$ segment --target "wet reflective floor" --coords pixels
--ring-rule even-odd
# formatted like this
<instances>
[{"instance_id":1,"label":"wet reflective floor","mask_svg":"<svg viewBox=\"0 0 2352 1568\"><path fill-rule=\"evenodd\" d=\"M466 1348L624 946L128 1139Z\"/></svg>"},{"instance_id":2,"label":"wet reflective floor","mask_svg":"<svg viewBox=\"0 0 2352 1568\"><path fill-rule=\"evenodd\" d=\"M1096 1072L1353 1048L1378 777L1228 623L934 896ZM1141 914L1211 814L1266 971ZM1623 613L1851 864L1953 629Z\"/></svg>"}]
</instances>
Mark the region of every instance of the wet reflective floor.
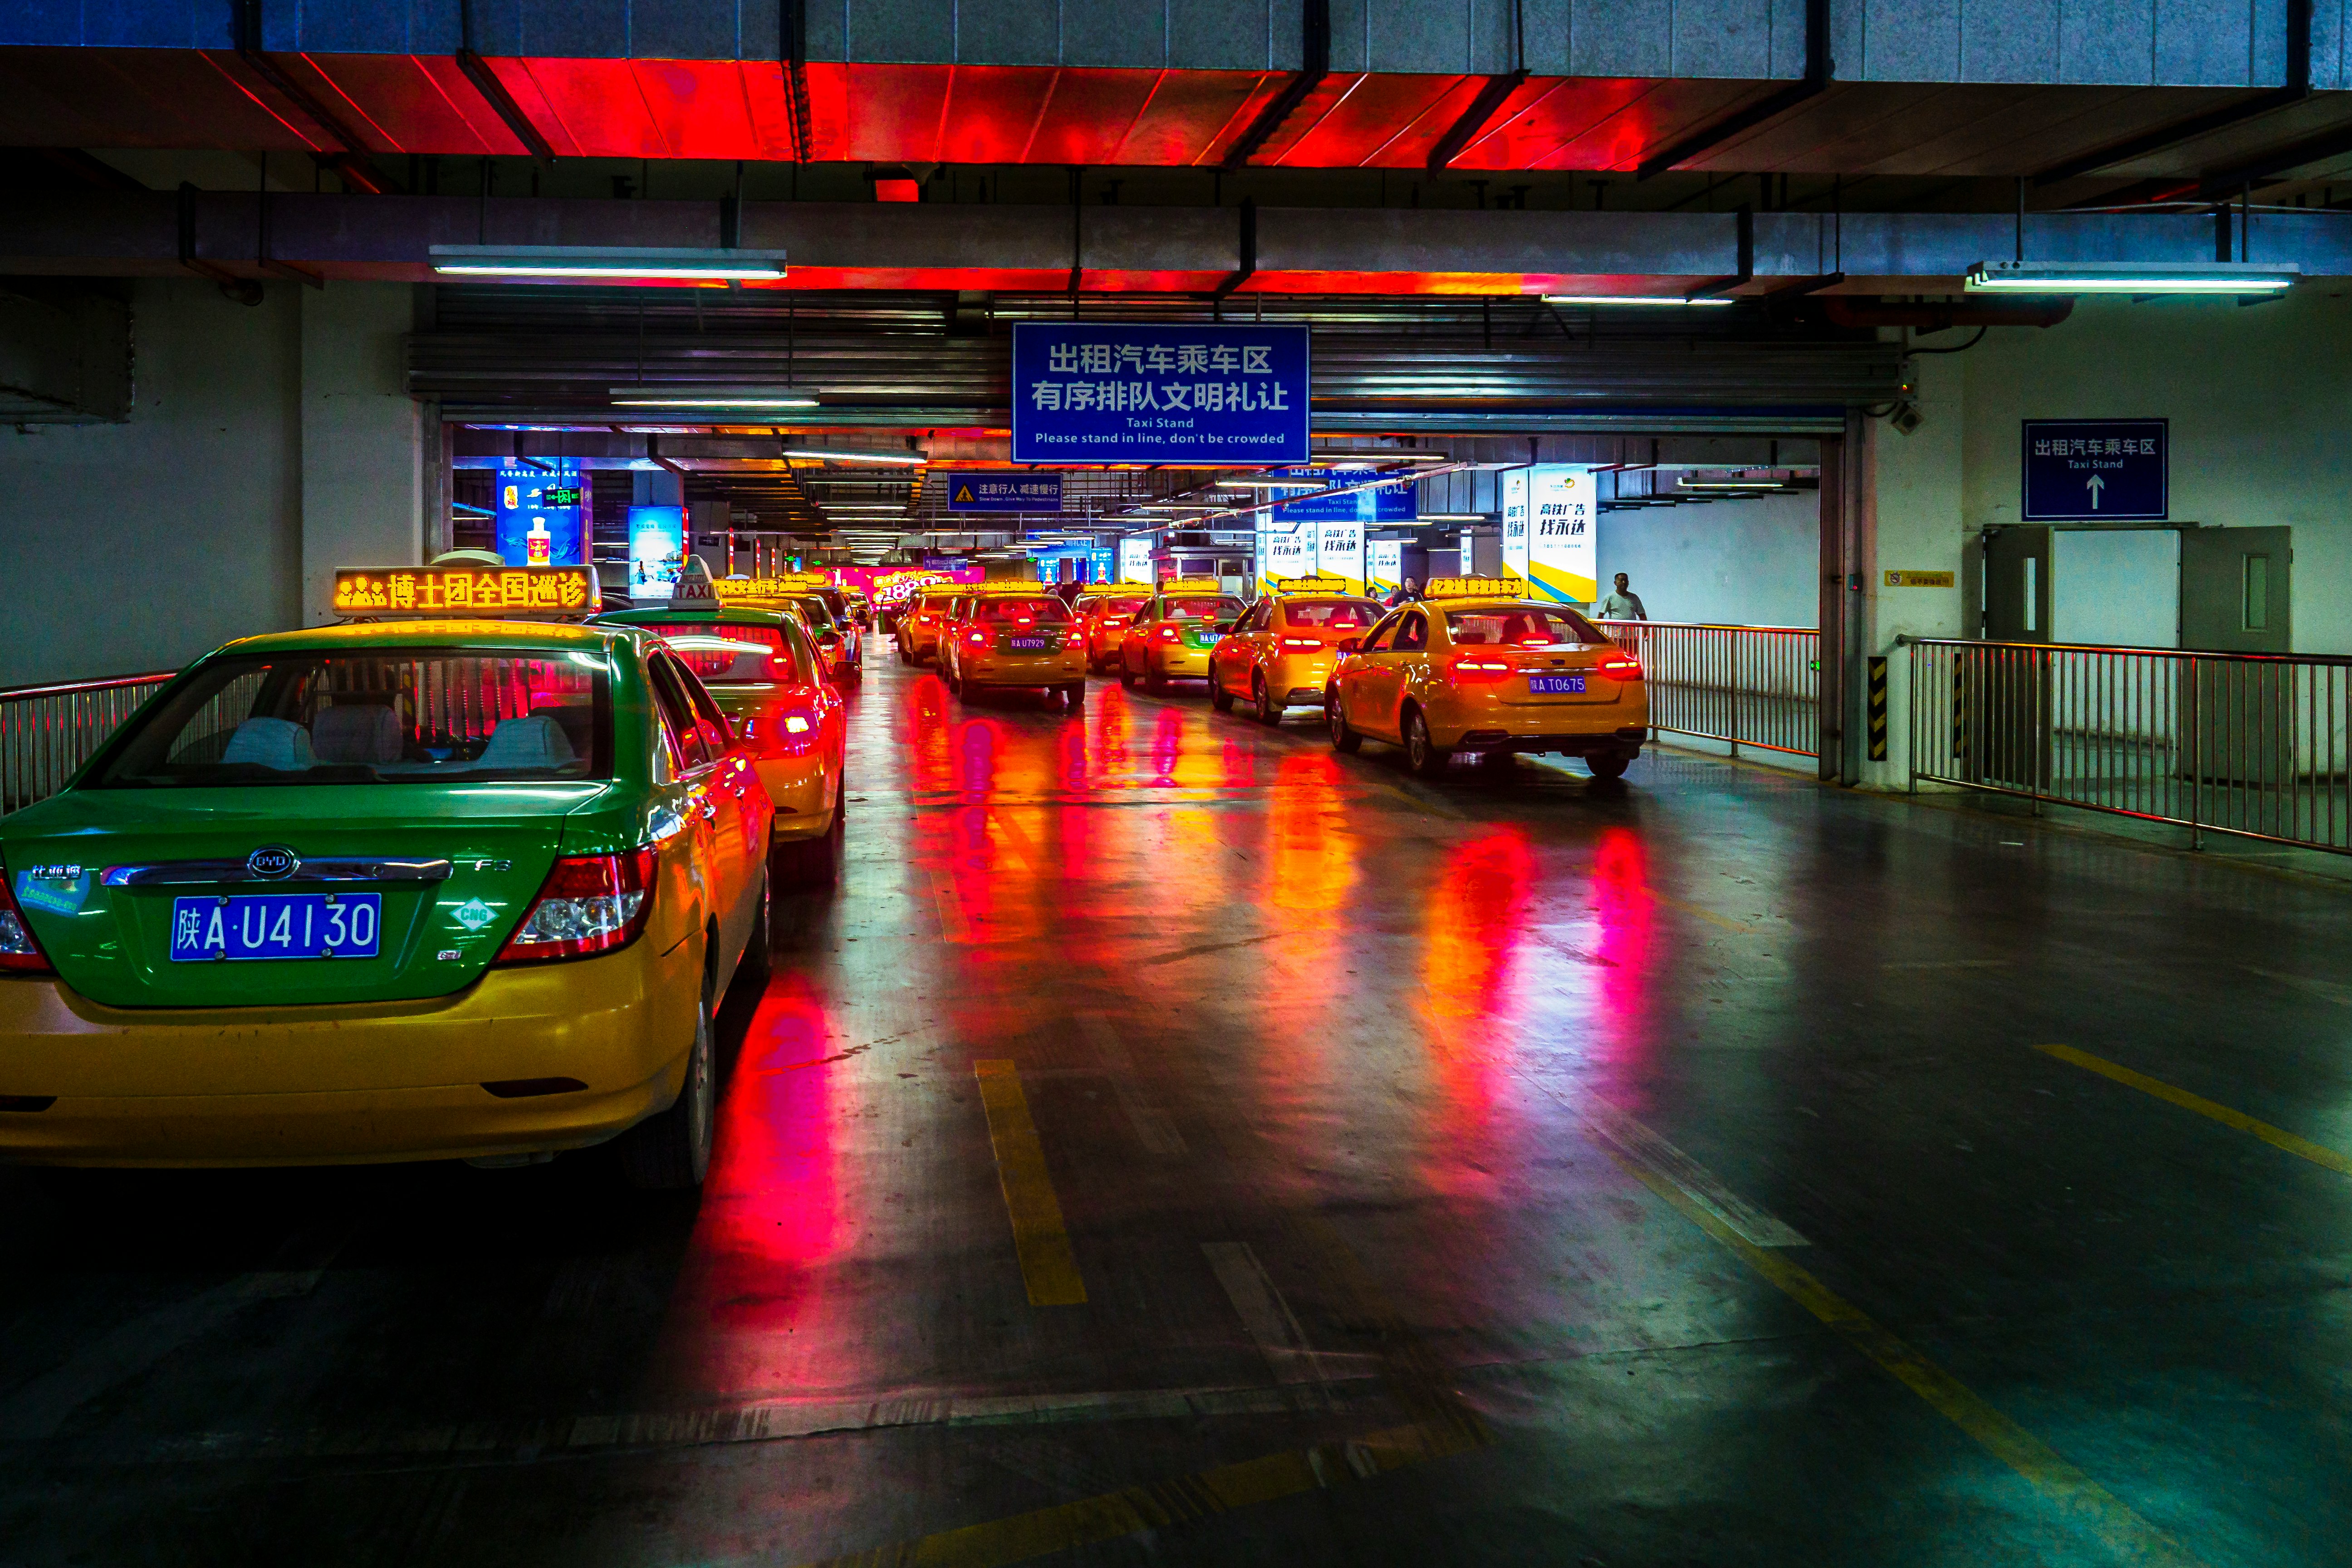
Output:
<instances>
[{"instance_id":1,"label":"wet reflective floor","mask_svg":"<svg viewBox=\"0 0 2352 1568\"><path fill-rule=\"evenodd\" d=\"M1303 711L1283 730L1099 683L1078 716L1020 697L959 704L933 675L875 668L854 704L849 865L840 891L783 901L774 981L726 1005L733 1062L713 1173L699 1204L625 1193L603 1164L193 1173L0 1173L0 1563L412 1564L1180 1563L2340 1563L2352 1554L2352 889L2032 824L1832 790L1769 768L1654 750L1615 787L1564 763L1421 783L1385 747L1339 758Z\"/></svg>"}]
</instances>

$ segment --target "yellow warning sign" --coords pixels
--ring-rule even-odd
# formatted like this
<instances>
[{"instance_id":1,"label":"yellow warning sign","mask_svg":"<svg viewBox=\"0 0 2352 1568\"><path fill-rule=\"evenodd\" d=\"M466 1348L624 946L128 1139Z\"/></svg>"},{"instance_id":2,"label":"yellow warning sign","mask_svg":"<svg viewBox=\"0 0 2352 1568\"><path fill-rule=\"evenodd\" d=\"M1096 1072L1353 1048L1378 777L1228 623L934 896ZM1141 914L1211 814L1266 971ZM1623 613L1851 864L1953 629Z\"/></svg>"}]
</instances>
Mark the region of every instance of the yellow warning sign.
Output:
<instances>
[{"instance_id":1,"label":"yellow warning sign","mask_svg":"<svg viewBox=\"0 0 2352 1568\"><path fill-rule=\"evenodd\" d=\"M1910 571L1886 570L1885 574L1885 586L1891 588L1907 587L1950 588L1955 585L1955 574L1950 571Z\"/></svg>"},{"instance_id":2,"label":"yellow warning sign","mask_svg":"<svg viewBox=\"0 0 2352 1568\"><path fill-rule=\"evenodd\" d=\"M962 503L971 503L975 500L969 483L959 487L953 498L956 501Z\"/></svg>"}]
</instances>

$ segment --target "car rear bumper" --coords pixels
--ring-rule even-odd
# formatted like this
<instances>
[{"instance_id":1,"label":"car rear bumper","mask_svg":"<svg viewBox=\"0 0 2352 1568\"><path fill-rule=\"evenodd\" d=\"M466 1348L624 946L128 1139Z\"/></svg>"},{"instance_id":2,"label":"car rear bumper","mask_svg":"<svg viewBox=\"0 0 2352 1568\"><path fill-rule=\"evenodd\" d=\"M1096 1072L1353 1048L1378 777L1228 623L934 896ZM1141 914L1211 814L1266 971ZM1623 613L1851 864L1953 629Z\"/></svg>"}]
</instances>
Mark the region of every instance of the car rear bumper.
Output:
<instances>
[{"instance_id":1,"label":"car rear bumper","mask_svg":"<svg viewBox=\"0 0 2352 1568\"><path fill-rule=\"evenodd\" d=\"M1633 752L1648 739L1645 727L1627 726L1607 732L1515 733L1497 730L1471 730L1452 742L1449 749L1473 753L1497 752L1552 752L1571 756Z\"/></svg>"},{"instance_id":2,"label":"car rear bumper","mask_svg":"<svg viewBox=\"0 0 2352 1568\"><path fill-rule=\"evenodd\" d=\"M490 971L467 990L435 1001L290 1008L111 1009L87 1001L56 979L0 981L0 1096L43 1110L0 1110L0 1161L54 1164L225 1165L373 1163L541 1152L600 1143L672 1103L681 1087L699 980L695 942L657 955L643 942L608 957ZM580 1089L541 1093L549 1079L572 1080Z\"/></svg>"},{"instance_id":3,"label":"car rear bumper","mask_svg":"<svg viewBox=\"0 0 2352 1568\"><path fill-rule=\"evenodd\" d=\"M1146 672L1170 679L1205 679L1209 677L1211 650L1206 648L1171 647L1164 645L1154 645L1147 649L1144 657Z\"/></svg>"},{"instance_id":4,"label":"car rear bumper","mask_svg":"<svg viewBox=\"0 0 2352 1568\"><path fill-rule=\"evenodd\" d=\"M761 758L754 765L775 809L772 836L776 842L820 837L829 829L831 819L828 774L816 755Z\"/></svg>"},{"instance_id":5,"label":"car rear bumper","mask_svg":"<svg viewBox=\"0 0 2352 1568\"><path fill-rule=\"evenodd\" d=\"M1644 689L1635 683L1614 697L1584 701L1529 702L1476 689L1445 689L1433 693L1424 707L1433 743L1442 748L1475 751L1505 748L1526 751L1559 751L1576 754L1639 745L1646 736L1647 705Z\"/></svg>"},{"instance_id":6,"label":"car rear bumper","mask_svg":"<svg viewBox=\"0 0 2352 1568\"><path fill-rule=\"evenodd\" d=\"M959 656L958 673L967 683L1007 687L1043 687L1083 679L1087 673L1087 657L1081 646L1046 654L1022 654L967 652Z\"/></svg>"},{"instance_id":7,"label":"car rear bumper","mask_svg":"<svg viewBox=\"0 0 2352 1568\"><path fill-rule=\"evenodd\" d=\"M1322 706L1324 691L1337 663L1337 653L1278 655L1266 662L1267 689L1288 706Z\"/></svg>"}]
</instances>

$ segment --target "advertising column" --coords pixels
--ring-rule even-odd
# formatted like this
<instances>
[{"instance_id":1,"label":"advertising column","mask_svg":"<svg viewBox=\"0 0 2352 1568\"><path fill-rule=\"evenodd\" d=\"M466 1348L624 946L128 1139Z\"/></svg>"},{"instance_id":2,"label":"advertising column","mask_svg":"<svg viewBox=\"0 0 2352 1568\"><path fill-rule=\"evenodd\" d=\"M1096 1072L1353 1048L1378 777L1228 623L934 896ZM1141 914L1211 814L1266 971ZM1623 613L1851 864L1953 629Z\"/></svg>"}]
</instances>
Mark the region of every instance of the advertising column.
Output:
<instances>
[{"instance_id":1,"label":"advertising column","mask_svg":"<svg viewBox=\"0 0 2352 1568\"><path fill-rule=\"evenodd\" d=\"M1147 584L1152 582L1152 560L1155 545L1154 536L1140 535L1123 538L1118 544L1118 577L1121 581Z\"/></svg>"},{"instance_id":2,"label":"advertising column","mask_svg":"<svg viewBox=\"0 0 2352 1568\"><path fill-rule=\"evenodd\" d=\"M1318 524L1311 521L1295 521L1277 512L1260 514L1262 521L1255 537L1261 590L1272 591L1278 582L1314 574L1318 546Z\"/></svg>"},{"instance_id":3,"label":"advertising column","mask_svg":"<svg viewBox=\"0 0 2352 1568\"><path fill-rule=\"evenodd\" d=\"M1595 489L1591 468L1579 465L1538 465L1528 470L1530 519L1528 577L1539 597L1588 608L1597 596L1597 559L1592 501Z\"/></svg>"},{"instance_id":4,"label":"advertising column","mask_svg":"<svg viewBox=\"0 0 2352 1568\"><path fill-rule=\"evenodd\" d=\"M1402 541L1375 541L1367 546L1368 572L1367 589L1374 597L1385 597L1402 585Z\"/></svg>"},{"instance_id":5,"label":"advertising column","mask_svg":"<svg viewBox=\"0 0 2352 1568\"><path fill-rule=\"evenodd\" d=\"M1529 469L1520 468L1505 471L1502 475L1502 515L1501 536L1502 561L1506 572L1523 580L1529 580Z\"/></svg>"},{"instance_id":6,"label":"advertising column","mask_svg":"<svg viewBox=\"0 0 2352 1568\"><path fill-rule=\"evenodd\" d=\"M1318 534L1315 567L1316 575L1346 579L1345 593L1360 595L1365 587L1364 529L1360 521L1327 521L1315 525Z\"/></svg>"},{"instance_id":7,"label":"advertising column","mask_svg":"<svg viewBox=\"0 0 2352 1568\"><path fill-rule=\"evenodd\" d=\"M630 554L628 591L635 601L667 601L672 597L684 563L685 510L677 506L632 506L628 513Z\"/></svg>"},{"instance_id":8,"label":"advertising column","mask_svg":"<svg viewBox=\"0 0 2352 1568\"><path fill-rule=\"evenodd\" d=\"M586 479L574 458L550 459L547 468L513 464L499 469L495 498L495 545L500 558L510 566L580 566L591 564L591 521L593 515Z\"/></svg>"}]
</instances>

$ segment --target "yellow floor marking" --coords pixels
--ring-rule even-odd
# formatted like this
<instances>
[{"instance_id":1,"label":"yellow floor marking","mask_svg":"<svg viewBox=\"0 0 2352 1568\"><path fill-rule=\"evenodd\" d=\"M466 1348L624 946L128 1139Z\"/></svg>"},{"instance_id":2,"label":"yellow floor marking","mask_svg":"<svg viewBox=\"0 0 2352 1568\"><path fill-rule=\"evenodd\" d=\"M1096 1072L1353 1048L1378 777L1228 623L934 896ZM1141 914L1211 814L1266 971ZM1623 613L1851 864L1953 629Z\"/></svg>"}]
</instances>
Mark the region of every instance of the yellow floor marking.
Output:
<instances>
[{"instance_id":1,"label":"yellow floor marking","mask_svg":"<svg viewBox=\"0 0 2352 1568\"><path fill-rule=\"evenodd\" d=\"M1034 842L1007 811L999 806L990 807L989 816L996 826L1005 845L1023 869L1034 871L1042 863Z\"/></svg>"},{"instance_id":2,"label":"yellow floor marking","mask_svg":"<svg viewBox=\"0 0 2352 1568\"><path fill-rule=\"evenodd\" d=\"M974 1068L1029 1300L1037 1306L1084 1304L1087 1300L1038 1137L1014 1064L1007 1059L976 1060Z\"/></svg>"},{"instance_id":3,"label":"yellow floor marking","mask_svg":"<svg viewBox=\"0 0 2352 1568\"><path fill-rule=\"evenodd\" d=\"M1668 896L1651 888L1646 890L1654 902L1692 916L1720 928L1738 932L1753 934L1759 928L1751 924L1736 921L1699 906Z\"/></svg>"},{"instance_id":4,"label":"yellow floor marking","mask_svg":"<svg viewBox=\"0 0 2352 1568\"><path fill-rule=\"evenodd\" d=\"M2106 1059L2059 1044L2036 1045L2035 1049L2252 1135L2284 1151L2342 1174L2352 1175L2352 1157Z\"/></svg>"},{"instance_id":5,"label":"yellow floor marking","mask_svg":"<svg viewBox=\"0 0 2352 1568\"><path fill-rule=\"evenodd\" d=\"M2194 1568L2200 1561L2071 1463L1828 1288L1785 1253L1751 1243L1665 1178L1614 1148L1604 1149L1610 1158L1842 1337L2033 1485L2066 1516L2096 1535L2125 1563Z\"/></svg>"},{"instance_id":6,"label":"yellow floor marking","mask_svg":"<svg viewBox=\"0 0 2352 1568\"><path fill-rule=\"evenodd\" d=\"M935 871L930 873L936 910L944 937L950 942L961 944L971 942L971 928L964 913L960 897L950 876L943 872Z\"/></svg>"},{"instance_id":7,"label":"yellow floor marking","mask_svg":"<svg viewBox=\"0 0 2352 1568\"><path fill-rule=\"evenodd\" d=\"M920 1564L939 1568L998 1568L1088 1545L1213 1517L1244 1507L1365 1480L1408 1466L1465 1451L1476 1444L1438 1425L1420 1424L1372 1433L1361 1440L1321 1445L1213 1468L1165 1482L1137 1487L867 1552L835 1557L810 1568L868 1568Z\"/></svg>"}]
</instances>

